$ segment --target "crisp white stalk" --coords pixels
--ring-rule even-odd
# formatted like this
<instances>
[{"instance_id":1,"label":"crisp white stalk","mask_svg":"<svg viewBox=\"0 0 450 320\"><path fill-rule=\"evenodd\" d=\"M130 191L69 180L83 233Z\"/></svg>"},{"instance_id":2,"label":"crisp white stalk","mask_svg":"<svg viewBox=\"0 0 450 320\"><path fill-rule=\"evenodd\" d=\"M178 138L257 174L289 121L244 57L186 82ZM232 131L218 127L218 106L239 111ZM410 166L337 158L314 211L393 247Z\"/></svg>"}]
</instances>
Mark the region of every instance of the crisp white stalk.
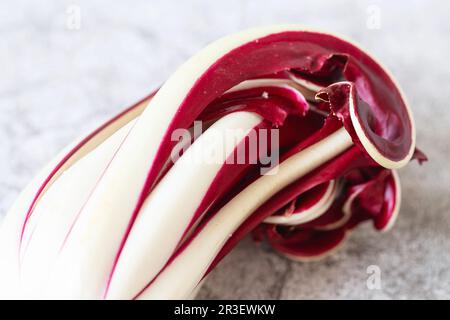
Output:
<instances>
[{"instance_id":1,"label":"crisp white stalk","mask_svg":"<svg viewBox=\"0 0 450 320\"><path fill-rule=\"evenodd\" d=\"M21 241L22 229L26 220L29 207L36 195L46 179L63 160L63 165L56 171L46 186L38 199L34 209L38 209L40 201L46 193L64 172L68 171L76 163L108 139L117 131L138 116L150 99L146 99L130 111L114 119L100 129L93 135L83 135L68 145L43 168L22 191L0 226L0 298L29 298L44 297L38 292L27 296L22 290L21 279L19 261L23 256L26 251L26 245L39 216L34 211L27 223L27 228L24 229L23 240ZM81 143L83 144L68 159L67 157L70 152ZM72 189L78 191L76 182ZM37 277L42 278L46 276L41 274ZM22 267L24 263L20 263Z\"/></svg>"},{"instance_id":2,"label":"crisp white stalk","mask_svg":"<svg viewBox=\"0 0 450 320\"><path fill-rule=\"evenodd\" d=\"M0 225L0 294L0 298L23 298L25 294L21 291L20 278L20 270L19 266L22 230L29 207L45 180L53 171L62 160L66 158L70 151L86 139L87 135L81 135L57 154L45 167L40 170L30 182L22 191L17 199ZM101 129L85 143L68 159L64 163L54 175L45 188L42 193L44 194L61 175L64 171L69 169L75 163L102 143L115 132L138 116L142 111L148 101L146 100L131 111L116 119ZM29 227L24 230L23 242L25 243L29 237ZM32 215L29 220L30 225L32 225L37 216ZM38 202L42 197L38 198Z\"/></svg>"},{"instance_id":3,"label":"crisp white stalk","mask_svg":"<svg viewBox=\"0 0 450 320\"><path fill-rule=\"evenodd\" d=\"M194 142L174 165L159 183L146 200L127 239L110 284L107 297L113 299L131 299L146 286L146 285L163 267L172 254L202 201L212 183L227 159L233 152L237 146L263 119L254 113L244 112L236 112L223 117L215 123ZM203 154L206 149L213 159L199 159L194 157Z\"/></svg>"},{"instance_id":4,"label":"crisp white stalk","mask_svg":"<svg viewBox=\"0 0 450 320\"><path fill-rule=\"evenodd\" d=\"M262 79L253 79L244 81L227 91L227 93L243 90L255 88L268 86L269 87L273 87L288 88L295 89L299 95L303 96L306 100L311 101L315 101L315 92L317 91L312 91L307 87L293 80L287 79L267 78Z\"/></svg>"},{"instance_id":5,"label":"crisp white stalk","mask_svg":"<svg viewBox=\"0 0 450 320\"><path fill-rule=\"evenodd\" d=\"M327 211L330 207L334 201L338 193L338 188L336 180L331 180L325 192L318 202L309 208L297 214L287 215L275 215L267 217L264 221L265 223L285 225L290 225L292 226L306 223L313 220L317 218Z\"/></svg>"},{"instance_id":6,"label":"crisp white stalk","mask_svg":"<svg viewBox=\"0 0 450 320\"><path fill-rule=\"evenodd\" d=\"M251 184L223 207L207 224L192 241L167 267L156 279L138 298L143 299L181 299L190 295L205 273L213 260L232 233L241 225L244 220L268 199L283 188L343 152L352 145L352 140L346 130L342 128L313 145L283 161L277 168L271 169L279 171L274 175L264 175Z\"/></svg>"},{"instance_id":7,"label":"crisp white stalk","mask_svg":"<svg viewBox=\"0 0 450 320\"><path fill-rule=\"evenodd\" d=\"M23 241L21 253L21 276L22 290L25 295L32 297L35 293L40 294L53 272L52 267L60 252L63 248L64 244L84 205L89 199L92 192L108 165L111 159L135 122L134 120L117 131L105 141L70 167L48 188L39 201L27 226L29 231Z\"/></svg>"}]
</instances>

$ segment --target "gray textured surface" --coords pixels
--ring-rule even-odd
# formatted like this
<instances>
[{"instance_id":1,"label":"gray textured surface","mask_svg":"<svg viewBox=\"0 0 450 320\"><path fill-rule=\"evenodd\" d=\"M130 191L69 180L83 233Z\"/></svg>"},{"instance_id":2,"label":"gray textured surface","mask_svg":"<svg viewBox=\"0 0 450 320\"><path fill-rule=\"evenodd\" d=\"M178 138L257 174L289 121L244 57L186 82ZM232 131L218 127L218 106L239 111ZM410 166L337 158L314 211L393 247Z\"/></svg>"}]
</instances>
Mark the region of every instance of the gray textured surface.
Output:
<instances>
[{"instance_id":1,"label":"gray textured surface","mask_svg":"<svg viewBox=\"0 0 450 320\"><path fill-rule=\"evenodd\" d=\"M388 234L378 234L368 226L358 229L338 253L322 262L303 264L289 262L264 247L257 247L248 240L243 241L210 276L199 295L200 298L336 298L340 299L367 298L450 298L450 196L450 150L450 115L448 103L450 99L450 34L449 5L444 1L233 1L152 1L113 2L109 1L14 1L0 1L0 216L5 213L20 190L36 171L64 145L78 135L144 95L161 82L184 60L209 42L225 34L252 26L279 23L298 23L344 34L358 41L388 66L399 80L416 115L418 142L432 160L420 169L415 163L400 172L404 188L403 204L396 228ZM368 265L378 265L382 272L382 290L369 290L366 285ZM79 5L81 12L81 29L69 30L66 25L68 15L67 10L71 4ZM380 25L374 30L370 20L379 10Z\"/></svg>"}]
</instances>

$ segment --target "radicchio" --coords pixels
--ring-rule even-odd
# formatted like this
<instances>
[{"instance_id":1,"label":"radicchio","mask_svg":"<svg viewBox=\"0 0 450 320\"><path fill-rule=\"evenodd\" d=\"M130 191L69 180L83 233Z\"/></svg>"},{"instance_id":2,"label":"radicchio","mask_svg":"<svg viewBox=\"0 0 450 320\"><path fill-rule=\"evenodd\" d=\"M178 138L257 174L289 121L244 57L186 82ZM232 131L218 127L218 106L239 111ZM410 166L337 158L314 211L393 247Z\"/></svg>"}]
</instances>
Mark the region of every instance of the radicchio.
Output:
<instances>
[{"instance_id":1,"label":"radicchio","mask_svg":"<svg viewBox=\"0 0 450 320\"><path fill-rule=\"evenodd\" d=\"M223 38L211 44L187 61L156 91L63 151L25 189L7 216L0 235L0 294L10 297L114 299L142 299L185 298L192 295L212 268L246 235L252 233L256 241L267 240L276 251L295 260L317 259L336 249L357 225L370 220L378 231L391 229L399 211L401 194L397 169L403 167L413 158L423 161L427 159L415 146L415 128L410 109L392 76L372 57L355 45L334 35L306 30L296 26L276 26L249 30ZM177 142L172 138L179 132L195 132L195 124L200 121L207 127L206 131ZM192 162L192 155L206 150L218 155L213 162ZM261 171L267 164L264 155L279 153L279 162ZM234 130L239 133L221 142L216 134ZM257 143L256 157L250 152L249 141L255 137ZM244 161L229 161L238 159L240 150L244 150ZM276 143L259 143L263 136ZM275 129L278 135L272 137L267 133Z\"/></svg>"}]
</instances>

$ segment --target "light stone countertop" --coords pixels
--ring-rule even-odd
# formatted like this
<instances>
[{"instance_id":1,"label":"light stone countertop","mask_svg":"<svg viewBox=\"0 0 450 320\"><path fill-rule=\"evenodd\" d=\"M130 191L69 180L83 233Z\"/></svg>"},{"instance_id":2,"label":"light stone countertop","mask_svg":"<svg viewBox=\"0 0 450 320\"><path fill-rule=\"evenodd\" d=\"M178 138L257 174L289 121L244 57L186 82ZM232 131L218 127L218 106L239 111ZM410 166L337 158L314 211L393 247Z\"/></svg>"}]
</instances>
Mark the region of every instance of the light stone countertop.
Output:
<instances>
[{"instance_id":1,"label":"light stone countertop","mask_svg":"<svg viewBox=\"0 0 450 320\"><path fill-rule=\"evenodd\" d=\"M347 35L369 50L393 72L403 88L416 117L418 144L432 160L421 168L415 163L400 171L403 188L403 199L401 213L395 228L387 234L376 233L369 224L359 228L340 251L323 261L305 264L291 262L279 256L265 246L257 247L247 238L212 272L199 294L199 298L361 299L450 298L450 106L450 18L450 5L444 1L302 1L260 1L256 0L198 1L100 1L96 0L60 1L5 0L0 2L0 210L1 217L34 173L68 142L148 93L165 79L181 63L209 42L223 35L254 26L281 23L295 23ZM367 267L377 265L382 273L381 290L370 290L367 286ZM81 12L80 29L70 17L78 8Z\"/></svg>"}]
</instances>

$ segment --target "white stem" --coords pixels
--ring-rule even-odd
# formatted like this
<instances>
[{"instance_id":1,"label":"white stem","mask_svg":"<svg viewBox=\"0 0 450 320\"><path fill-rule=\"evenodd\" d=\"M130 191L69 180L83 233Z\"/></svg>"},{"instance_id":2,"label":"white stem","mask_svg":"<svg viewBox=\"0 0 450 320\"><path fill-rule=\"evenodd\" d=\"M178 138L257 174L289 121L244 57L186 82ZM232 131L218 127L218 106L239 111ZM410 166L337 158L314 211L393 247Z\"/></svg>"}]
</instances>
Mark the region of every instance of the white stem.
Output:
<instances>
[{"instance_id":1,"label":"white stem","mask_svg":"<svg viewBox=\"0 0 450 320\"><path fill-rule=\"evenodd\" d=\"M91 193L113 155L133 125L135 119L117 131L97 147L64 171L60 176L46 191L41 197L27 225L27 232L23 240L21 254L21 281L24 294L31 297L41 292L46 283L48 275L52 273L51 269L71 229L84 205L89 199Z\"/></svg>"},{"instance_id":2,"label":"white stem","mask_svg":"<svg viewBox=\"0 0 450 320\"><path fill-rule=\"evenodd\" d=\"M227 159L231 155L238 145L263 119L254 113L244 112L236 112L223 117L215 123L188 148L159 183L146 200L140 212L128 237L117 264L109 288L107 297L111 299L131 299L144 288L147 283L161 270L174 251L182 236L211 185ZM207 150L212 159L201 158Z\"/></svg>"},{"instance_id":3,"label":"white stem","mask_svg":"<svg viewBox=\"0 0 450 320\"><path fill-rule=\"evenodd\" d=\"M197 235L192 241L171 263L158 277L138 298L143 299L181 299L189 296L204 275L213 260L227 240L240 225L260 206L269 198L288 185L341 153L352 145L352 140L346 130L342 128L319 142L292 156L273 169L277 174L262 176L251 184L224 206Z\"/></svg>"},{"instance_id":4,"label":"white stem","mask_svg":"<svg viewBox=\"0 0 450 320\"><path fill-rule=\"evenodd\" d=\"M317 218L327 211L330 207L334 201L338 193L337 182L334 180L329 183L326 191L318 202L309 208L303 211L294 213L290 215L275 215L267 217L264 221L265 223L287 225L291 226L303 224L313 220Z\"/></svg>"},{"instance_id":5,"label":"white stem","mask_svg":"<svg viewBox=\"0 0 450 320\"><path fill-rule=\"evenodd\" d=\"M87 134L83 134L68 145L62 150L44 167L22 191L0 226L0 298L24 298L24 294L21 290L19 275L19 245L21 237L22 229L30 205L44 182L54 169L63 159L87 137ZM94 150L127 124L138 116L150 99L147 99L132 110L115 119L110 123L98 131L91 139L86 142L62 165L53 177L47 184L38 201L34 208L39 206L40 201L53 184L64 173L71 169L81 159ZM33 228L33 220L37 220L38 214L33 213L28 221L24 234L23 242L28 241L29 236L29 230ZM42 278L44 276L40 275L38 277ZM77 189L74 185L73 190Z\"/></svg>"}]
</instances>

